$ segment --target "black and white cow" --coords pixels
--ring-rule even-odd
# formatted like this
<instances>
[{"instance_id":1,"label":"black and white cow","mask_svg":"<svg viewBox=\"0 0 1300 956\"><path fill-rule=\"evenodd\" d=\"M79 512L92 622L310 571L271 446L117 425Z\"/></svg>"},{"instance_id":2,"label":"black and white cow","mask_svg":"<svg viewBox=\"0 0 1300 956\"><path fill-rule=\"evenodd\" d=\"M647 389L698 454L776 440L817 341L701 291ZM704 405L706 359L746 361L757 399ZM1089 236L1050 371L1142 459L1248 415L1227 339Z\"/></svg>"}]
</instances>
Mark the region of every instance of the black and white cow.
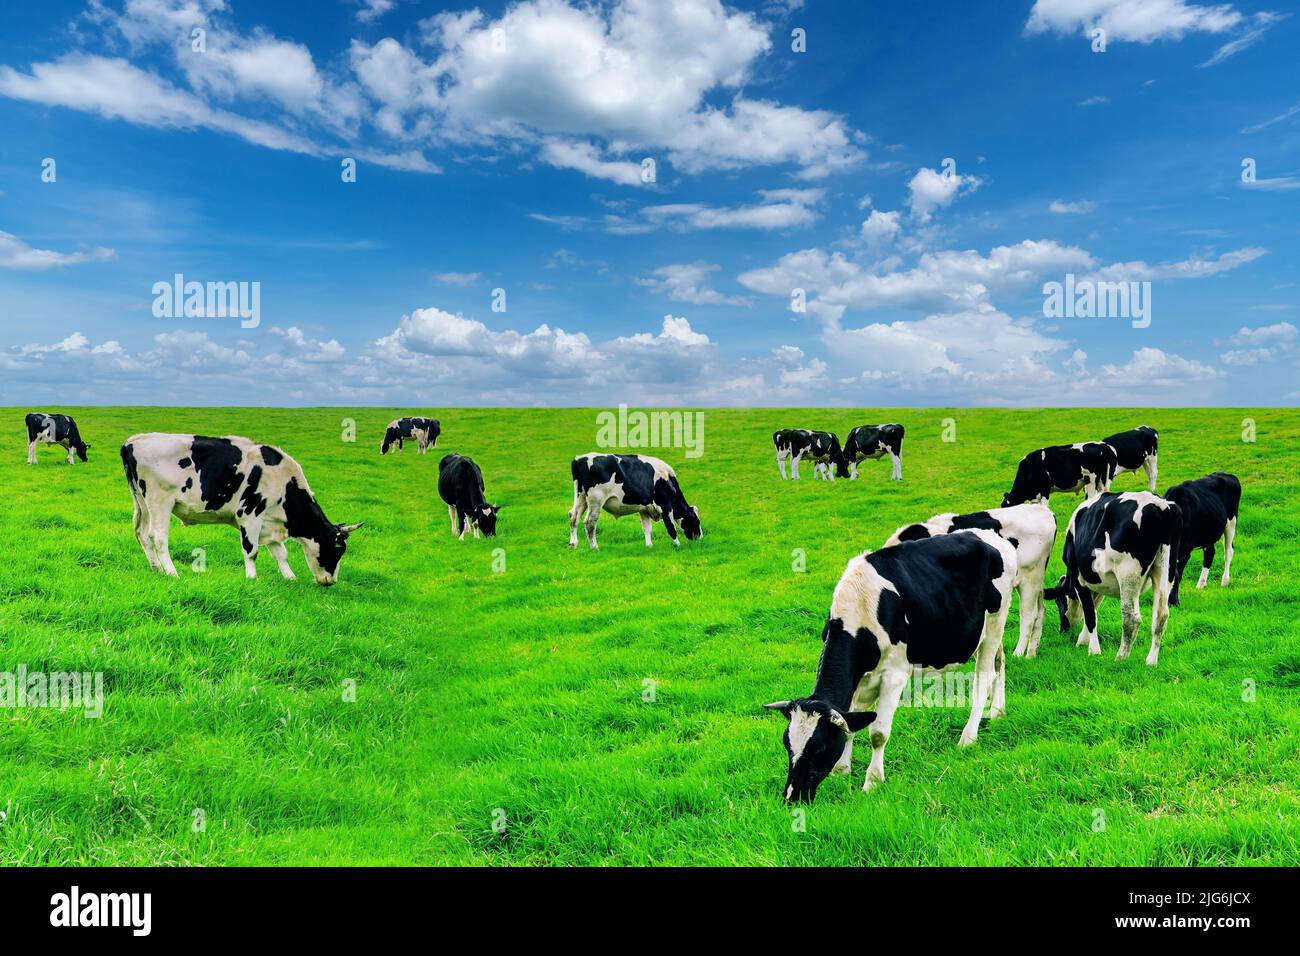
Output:
<instances>
[{"instance_id":1,"label":"black and white cow","mask_svg":"<svg viewBox=\"0 0 1300 956\"><path fill-rule=\"evenodd\" d=\"M429 448L435 446L440 433L440 423L437 419L418 417L406 417L391 421L387 427L384 439L381 445L381 454L386 454L394 444L400 451L404 446L404 441L415 440L418 444L419 454L425 454Z\"/></svg>"},{"instance_id":2,"label":"black and white cow","mask_svg":"<svg viewBox=\"0 0 1300 956\"><path fill-rule=\"evenodd\" d=\"M1122 616L1122 636L1116 660L1127 659L1141 619L1139 597L1148 586L1152 588L1152 640L1146 663L1155 667L1168 617L1174 555L1178 552L1183 522L1179 506L1149 492L1104 493L1079 505L1070 519L1062 552L1066 573L1044 595L1058 604L1061 632L1066 633L1082 618L1084 623L1077 644L1089 646L1089 654L1100 654L1096 610L1105 596L1119 596Z\"/></svg>"},{"instance_id":3,"label":"black and white cow","mask_svg":"<svg viewBox=\"0 0 1300 956\"><path fill-rule=\"evenodd\" d=\"M1158 432L1149 426L1144 425L1112 435L1101 440L1115 450L1117 457L1116 475L1126 472L1135 472L1141 469L1146 473L1149 490L1154 492L1156 487L1158 464Z\"/></svg>"},{"instance_id":4,"label":"black and white cow","mask_svg":"<svg viewBox=\"0 0 1300 956\"><path fill-rule=\"evenodd\" d=\"M892 462L891 479L902 481L901 451L904 434L903 425L895 424L867 425L859 426L852 429L844 446L844 456L849 465L850 479L857 479L858 463L866 459L879 459L888 453Z\"/></svg>"},{"instance_id":5,"label":"black and white cow","mask_svg":"<svg viewBox=\"0 0 1300 956\"><path fill-rule=\"evenodd\" d=\"M443 457L439 464L438 490L441 497L448 506L453 534L463 540L467 526L472 529L475 540L482 534L488 537L496 536L497 517L502 506L487 503L484 494L484 482L481 470L473 460L465 456L453 453Z\"/></svg>"},{"instance_id":6,"label":"black and white cow","mask_svg":"<svg viewBox=\"0 0 1300 956\"><path fill-rule=\"evenodd\" d=\"M571 465L574 493L573 505L569 515L571 549L577 546L577 524L582 518L590 548L597 551L596 528L602 509L617 517L630 514L640 514L647 548L652 546L651 531L653 520L661 519L675 546L680 546L676 525L679 521L685 537L693 541L703 536L698 510L686 502L674 470L660 459L643 455L589 453L574 458Z\"/></svg>"},{"instance_id":7,"label":"black and white cow","mask_svg":"<svg viewBox=\"0 0 1300 956\"><path fill-rule=\"evenodd\" d=\"M1017 567L1014 583L1019 595L1020 638L1013 652L1017 656L1037 656L1044 618L1044 579L1057 531L1056 519L1048 503L1027 503L1008 508L990 510L961 515L949 513L935 516L923 523L910 524L898 529L884 545L889 547L904 541L915 540L977 528L992 531L1008 541L1016 551Z\"/></svg>"},{"instance_id":8,"label":"black and white cow","mask_svg":"<svg viewBox=\"0 0 1300 956\"><path fill-rule=\"evenodd\" d=\"M349 535L363 524L335 524L327 520L296 461L276 447L258 444L240 436L214 437L158 433L132 435L120 450L133 501L135 534L152 568L171 576L178 576L169 552L169 521L174 513L183 524L225 523L239 528L247 578L256 578L255 561L260 544L267 546L286 580L294 578L283 543L290 537L300 541L308 566L319 585L334 584Z\"/></svg>"},{"instance_id":9,"label":"black and white cow","mask_svg":"<svg viewBox=\"0 0 1300 956\"><path fill-rule=\"evenodd\" d=\"M1051 494L1056 491L1077 492L1082 490L1088 500L1108 489L1116 471L1116 452L1111 446L1100 442L1086 442L1069 445L1049 446L1027 454L1020 460L1011 490L1003 496L1002 507L1009 507L1029 501L1049 499Z\"/></svg>"},{"instance_id":10,"label":"black and white cow","mask_svg":"<svg viewBox=\"0 0 1300 956\"><path fill-rule=\"evenodd\" d=\"M1164 497L1178 505L1183 519L1182 534L1176 560L1170 605L1178 606L1180 586L1183 574L1193 552L1200 548L1203 552L1203 566L1196 588L1205 588L1214 558L1215 544L1221 536L1224 541L1224 567L1220 586L1228 586L1241 496L1241 485L1236 476L1221 471L1205 477L1180 483L1167 490Z\"/></svg>"},{"instance_id":11,"label":"black and white cow","mask_svg":"<svg viewBox=\"0 0 1300 956\"><path fill-rule=\"evenodd\" d=\"M787 477L785 464L788 459L792 462L792 477L796 480L800 479L799 464L804 457L814 462L814 478L822 477L832 480L836 477L849 477L848 463L837 436L833 433L800 429L782 429L772 434L776 452L776 460L783 479Z\"/></svg>"},{"instance_id":12,"label":"black and white cow","mask_svg":"<svg viewBox=\"0 0 1300 956\"><path fill-rule=\"evenodd\" d=\"M28 439L27 464L37 463L37 444L57 444L67 449L67 464L74 464L74 456L79 457L84 462L88 460L87 453L88 446L82 439L75 421L69 416L61 414L29 413L25 417Z\"/></svg>"},{"instance_id":13,"label":"black and white cow","mask_svg":"<svg viewBox=\"0 0 1300 956\"><path fill-rule=\"evenodd\" d=\"M902 693L915 669L944 671L976 659L971 711L960 738L960 747L974 743L985 704L991 694L990 719L1005 713L1005 656L1002 639L1017 559L1012 544L990 531L979 529L901 543L851 559L836 588L822 636L823 644L815 685L808 697L766 704L788 717L784 740L789 760L784 794L787 801L812 802L818 786L831 772L850 773L853 733L869 727L872 752L863 790L884 779L883 754Z\"/></svg>"}]
</instances>

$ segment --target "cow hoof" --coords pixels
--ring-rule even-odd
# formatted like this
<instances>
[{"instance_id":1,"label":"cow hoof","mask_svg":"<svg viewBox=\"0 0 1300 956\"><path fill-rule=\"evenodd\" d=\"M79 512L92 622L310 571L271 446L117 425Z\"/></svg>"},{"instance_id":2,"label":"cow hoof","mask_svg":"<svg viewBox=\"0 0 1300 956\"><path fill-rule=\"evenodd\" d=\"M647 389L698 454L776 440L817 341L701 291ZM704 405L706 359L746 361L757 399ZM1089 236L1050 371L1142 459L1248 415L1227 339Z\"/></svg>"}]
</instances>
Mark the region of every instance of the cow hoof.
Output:
<instances>
[{"instance_id":1,"label":"cow hoof","mask_svg":"<svg viewBox=\"0 0 1300 956\"><path fill-rule=\"evenodd\" d=\"M1226 574L1221 580L1221 587L1225 587L1229 585L1230 581L1229 577Z\"/></svg>"},{"instance_id":2,"label":"cow hoof","mask_svg":"<svg viewBox=\"0 0 1300 956\"><path fill-rule=\"evenodd\" d=\"M1089 646L1088 652L1089 656L1100 656L1101 652L1100 647L1095 647Z\"/></svg>"},{"instance_id":3,"label":"cow hoof","mask_svg":"<svg viewBox=\"0 0 1300 956\"><path fill-rule=\"evenodd\" d=\"M883 783L884 779L883 773L879 775L874 774L869 772L866 777L862 789L864 793L868 793L878 784Z\"/></svg>"},{"instance_id":4,"label":"cow hoof","mask_svg":"<svg viewBox=\"0 0 1300 956\"><path fill-rule=\"evenodd\" d=\"M977 731L964 730L958 742L958 747L963 748L969 747L975 743L977 738Z\"/></svg>"},{"instance_id":5,"label":"cow hoof","mask_svg":"<svg viewBox=\"0 0 1300 956\"><path fill-rule=\"evenodd\" d=\"M1157 666L1158 660L1158 655L1151 655L1149 654L1145 660L1146 665L1152 667Z\"/></svg>"}]
</instances>

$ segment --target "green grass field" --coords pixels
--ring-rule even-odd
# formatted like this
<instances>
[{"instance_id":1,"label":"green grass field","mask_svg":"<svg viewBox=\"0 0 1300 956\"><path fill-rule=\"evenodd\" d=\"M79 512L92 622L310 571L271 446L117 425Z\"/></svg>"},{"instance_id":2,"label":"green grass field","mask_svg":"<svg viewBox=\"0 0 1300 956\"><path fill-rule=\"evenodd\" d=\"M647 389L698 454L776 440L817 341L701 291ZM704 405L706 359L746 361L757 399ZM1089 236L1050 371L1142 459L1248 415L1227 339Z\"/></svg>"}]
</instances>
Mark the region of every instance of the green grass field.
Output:
<instances>
[{"instance_id":1,"label":"green grass field","mask_svg":"<svg viewBox=\"0 0 1300 956\"><path fill-rule=\"evenodd\" d=\"M91 446L89 463L70 467L48 446L27 466L21 408L6 410L0 445L0 671L103 671L104 716L28 707L0 711L0 864L738 864L851 865L1300 863L1300 627L1296 622L1300 412L1284 410L707 410L703 458L661 449L704 519L705 538L674 550L660 524L647 552L637 518L601 518L600 552L567 549L570 457L595 448L596 413L582 410L436 410L444 435L429 456L377 454L384 424L403 410L71 408ZM860 791L866 754L858 752L852 780L830 778L800 825L779 796L786 775L781 720L760 705L811 690L828 600L847 560L913 519L998 505L1020 455L1041 445L1098 437L1143 422L1161 432L1160 488L1219 468L1237 473L1245 487L1231 587L1220 590L1221 552L1207 590L1194 591L1200 556L1190 564L1181 608L1173 608L1158 669L1146 668L1150 595L1132 660L1114 661L1120 625L1116 602L1102 604L1100 659L1060 635L1050 607L1038 659L1008 658L1006 719L985 724L974 748L957 750L964 708L900 709L886 755L887 781L867 796ZM181 579L153 574L136 542L117 446L131 433L149 430L246 435L295 455L332 521L361 521L332 590L313 584L296 543L289 546L298 581L283 582L264 551L257 581L245 581L235 529L173 525L171 548ZM789 425L846 431L856 423L894 420L906 424L903 483L888 482L888 460L866 463L864 481L780 481L770 432ZM498 539L456 542L434 484L438 457L456 450L482 464L490 500L505 503ZM1078 498L1052 500L1062 528ZM1242 418L1257 422L1257 442L1242 443ZM939 440L945 417L956 420L956 442ZM190 570L194 548L206 550L206 573ZM1138 490L1144 478L1122 475L1115 490ZM356 443L341 440L345 417L357 421ZM1018 624L1013 607L1005 640L1013 647ZM806 572L793 572L796 548L806 553Z\"/></svg>"}]
</instances>

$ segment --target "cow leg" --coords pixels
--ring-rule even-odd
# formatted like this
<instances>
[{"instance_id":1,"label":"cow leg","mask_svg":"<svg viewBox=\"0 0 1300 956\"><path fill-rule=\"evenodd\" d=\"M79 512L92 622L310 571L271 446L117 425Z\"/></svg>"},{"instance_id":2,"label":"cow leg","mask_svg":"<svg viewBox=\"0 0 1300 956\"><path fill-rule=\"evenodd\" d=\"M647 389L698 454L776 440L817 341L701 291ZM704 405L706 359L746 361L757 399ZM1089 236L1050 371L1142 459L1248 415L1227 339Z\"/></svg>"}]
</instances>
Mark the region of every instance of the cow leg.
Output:
<instances>
[{"instance_id":1,"label":"cow leg","mask_svg":"<svg viewBox=\"0 0 1300 956\"><path fill-rule=\"evenodd\" d=\"M1078 642L1081 645L1087 643L1089 655L1099 655L1101 651L1097 631L1097 605L1101 601L1088 588L1080 586L1077 591L1084 618L1084 626Z\"/></svg>"},{"instance_id":2,"label":"cow leg","mask_svg":"<svg viewBox=\"0 0 1300 956\"><path fill-rule=\"evenodd\" d=\"M1148 456L1143 463L1143 468L1147 475L1149 490L1155 492L1157 484L1158 461L1156 456Z\"/></svg>"},{"instance_id":3,"label":"cow leg","mask_svg":"<svg viewBox=\"0 0 1300 956\"><path fill-rule=\"evenodd\" d=\"M1167 572L1170 559L1170 546L1163 546L1157 554L1153 571L1152 640L1146 662L1147 666L1157 666L1162 638L1168 620L1170 585Z\"/></svg>"},{"instance_id":4,"label":"cow leg","mask_svg":"<svg viewBox=\"0 0 1300 956\"><path fill-rule=\"evenodd\" d=\"M782 478L783 480L787 480L786 466L785 463L786 460L782 453L778 451L776 455L776 462Z\"/></svg>"},{"instance_id":5,"label":"cow leg","mask_svg":"<svg viewBox=\"0 0 1300 956\"><path fill-rule=\"evenodd\" d=\"M873 672L865 676L860 682L851 700L850 709L855 712L875 710L881 685L881 673ZM833 774L850 775L853 744L853 734L848 734L844 750L831 772Z\"/></svg>"},{"instance_id":6,"label":"cow leg","mask_svg":"<svg viewBox=\"0 0 1300 956\"><path fill-rule=\"evenodd\" d=\"M161 571L171 577L179 577L169 553L169 524L173 502L158 501L148 506L149 533L155 558Z\"/></svg>"},{"instance_id":7,"label":"cow leg","mask_svg":"<svg viewBox=\"0 0 1300 956\"><path fill-rule=\"evenodd\" d=\"M1129 579L1125 578L1120 581L1120 598L1122 621L1122 632L1120 645L1115 660L1124 660L1128 658L1137 629L1141 622L1140 597L1146 578Z\"/></svg>"},{"instance_id":8,"label":"cow leg","mask_svg":"<svg viewBox=\"0 0 1300 956\"><path fill-rule=\"evenodd\" d=\"M680 548L681 542L678 535L676 526L670 509L663 509L661 519L670 537L674 546Z\"/></svg>"},{"instance_id":9,"label":"cow leg","mask_svg":"<svg viewBox=\"0 0 1300 956\"><path fill-rule=\"evenodd\" d=\"M999 639L994 659L994 679L989 716L990 720L998 719L1004 716L1006 711L1005 686L1005 648Z\"/></svg>"},{"instance_id":10,"label":"cow leg","mask_svg":"<svg viewBox=\"0 0 1300 956\"><path fill-rule=\"evenodd\" d=\"M455 507L449 504L448 508L451 532L454 537L457 533L457 516Z\"/></svg>"},{"instance_id":11,"label":"cow leg","mask_svg":"<svg viewBox=\"0 0 1300 956\"><path fill-rule=\"evenodd\" d=\"M36 464L36 452L37 442L33 440L29 442L28 448L27 461L28 464Z\"/></svg>"},{"instance_id":12,"label":"cow leg","mask_svg":"<svg viewBox=\"0 0 1300 956\"><path fill-rule=\"evenodd\" d=\"M577 548L577 526L583 511L586 506L586 496L581 492L577 480L574 480L574 495L573 504L569 514L570 539L569 548Z\"/></svg>"},{"instance_id":13,"label":"cow leg","mask_svg":"<svg viewBox=\"0 0 1300 956\"><path fill-rule=\"evenodd\" d=\"M239 525L242 549L244 558L246 578L251 579L256 579L256 568L255 563L259 547L261 524L260 520L252 518Z\"/></svg>"},{"instance_id":14,"label":"cow leg","mask_svg":"<svg viewBox=\"0 0 1300 956\"><path fill-rule=\"evenodd\" d=\"M891 479L901 481L902 477L901 455L891 452L892 472Z\"/></svg>"},{"instance_id":15,"label":"cow leg","mask_svg":"<svg viewBox=\"0 0 1300 956\"><path fill-rule=\"evenodd\" d=\"M1227 586L1230 581L1230 567L1232 559L1237 522L1237 517L1232 517L1226 524L1224 534L1225 558L1225 566L1221 581L1221 586Z\"/></svg>"},{"instance_id":16,"label":"cow leg","mask_svg":"<svg viewBox=\"0 0 1300 956\"><path fill-rule=\"evenodd\" d=\"M464 539L467 523L465 514L459 511L459 508L457 511L458 535L458 540L463 541Z\"/></svg>"},{"instance_id":17,"label":"cow leg","mask_svg":"<svg viewBox=\"0 0 1300 956\"><path fill-rule=\"evenodd\" d=\"M133 493L133 523L135 534L151 568L158 571L162 570L155 554L149 532L149 514L146 503L138 496Z\"/></svg>"},{"instance_id":18,"label":"cow leg","mask_svg":"<svg viewBox=\"0 0 1300 956\"><path fill-rule=\"evenodd\" d=\"M75 460L75 450L70 443L67 447L67 464L73 465Z\"/></svg>"},{"instance_id":19,"label":"cow leg","mask_svg":"<svg viewBox=\"0 0 1300 956\"><path fill-rule=\"evenodd\" d=\"M589 493L586 497L586 511L584 521L584 527L588 543L591 550L598 550L596 534L597 526L603 505L603 500L592 496Z\"/></svg>"},{"instance_id":20,"label":"cow leg","mask_svg":"<svg viewBox=\"0 0 1300 956\"><path fill-rule=\"evenodd\" d=\"M279 570L283 578L287 580L294 580L296 576L288 562L286 549L283 541L272 541L267 543L267 547L277 564Z\"/></svg>"},{"instance_id":21,"label":"cow leg","mask_svg":"<svg viewBox=\"0 0 1300 956\"><path fill-rule=\"evenodd\" d=\"M1020 633L1019 640L1013 652L1014 656L1036 657L1044 619L1043 569L1039 568L1024 572L1017 586L1019 601Z\"/></svg>"},{"instance_id":22,"label":"cow leg","mask_svg":"<svg viewBox=\"0 0 1300 956\"><path fill-rule=\"evenodd\" d=\"M975 670L971 712L958 743L958 747L967 747L975 742L985 706L992 694L994 698L994 710L997 706L996 685L998 681L998 660L1001 655L1004 669L1002 636L1009 607L1009 595L1003 598L1001 606L996 612L986 613L981 637L975 656ZM1000 705L1005 711L1005 691ZM1001 716L1000 712L990 712L990 717Z\"/></svg>"},{"instance_id":23,"label":"cow leg","mask_svg":"<svg viewBox=\"0 0 1300 956\"><path fill-rule=\"evenodd\" d=\"M644 534L646 547L648 548L652 547L652 531L653 521L648 514L643 512L640 516Z\"/></svg>"},{"instance_id":24,"label":"cow leg","mask_svg":"<svg viewBox=\"0 0 1300 956\"><path fill-rule=\"evenodd\" d=\"M474 539L477 540L480 538L480 532L478 520L475 518L470 520L470 526L472 530Z\"/></svg>"},{"instance_id":25,"label":"cow leg","mask_svg":"<svg viewBox=\"0 0 1300 956\"><path fill-rule=\"evenodd\" d=\"M858 463L856 460L850 462L850 480L857 480L858 476Z\"/></svg>"},{"instance_id":26,"label":"cow leg","mask_svg":"<svg viewBox=\"0 0 1300 956\"><path fill-rule=\"evenodd\" d=\"M801 459L801 455L797 454L792 457L792 471L794 480L800 480L799 469L799 464Z\"/></svg>"},{"instance_id":27,"label":"cow leg","mask_svg":"<svg viewBox=\"0 0 1300 956\"><path fill-rule=\"evenodd\" d=\"M890 735L893 721L901 696L910 675L910 668L903 667L886 669L881 678L876 705L876 718L869 727L872 754L863 787L864 792L870 791L875 784L883 781L885 777L883 759L884 750Z\"/></svg>"},{"instance_id":28,"label":"cow leg","mask_svg":"<svg viewBox=\"0 0 1300 956\"><path fill-rule=\"evenodd\" d=\"M1215 550L1215 544L1211 543L1203 549L1203 567L1195 589L1201 590L1206 586L1214 558Z\"/></svg>"}]
</instances>

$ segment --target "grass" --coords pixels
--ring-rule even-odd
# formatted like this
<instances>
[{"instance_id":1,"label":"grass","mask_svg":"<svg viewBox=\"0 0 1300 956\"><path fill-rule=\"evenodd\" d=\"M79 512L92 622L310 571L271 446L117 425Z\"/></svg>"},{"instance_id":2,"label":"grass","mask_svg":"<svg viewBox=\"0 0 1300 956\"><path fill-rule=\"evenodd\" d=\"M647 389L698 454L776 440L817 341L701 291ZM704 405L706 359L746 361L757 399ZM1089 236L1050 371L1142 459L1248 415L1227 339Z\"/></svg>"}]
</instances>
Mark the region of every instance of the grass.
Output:
<instances>
[{"instance_id":1,"label":"grass","mask_svg":"<svg viewBox=\"0 0 1300 956\"><path fill-rule=\"evenodd\" d=\"M50 447L27 467L21 409L6 410L0 444L0 670L103 671L107 696L100 720L69 710L0 708L0 862L7 864L819 864L1298 864L1300 856L1300 652L1296 581L1298 412L1285 410L707 410L704 457L663 450L703 517L706 537L673 550L660 525L647 552L637 519L601 518L601 552L567 550L568 459L595 446L595 413L581 410L439 410L444 433L434 453L377 455L384 424L399 410L72 408L91 446L89 463L68 467ZM1143 631L1130 662L1114 661L1120 621L1114 601L1101 606L1102 658L1089 658L1048 619L1038 660L1008 659L1008 716L984 727L974 748L957 750L962 708L904 708L894 724L884 785L864 796L865 754L859 753L852 781L832 777L800 826L778 796L785 774L780 719L759 706L812 688L824 612L847 559L912 519L997 505L1021 453L1046 444L1093 438L1145 421L1161 430L1160 487L1221 468L1238 474L1245 488L1231 587L1217 587L1222 555L1206 591L1193 590L1200 558L1193 559L1182 606L1173 610L1158 669L1146 668ZM335 589L317 588L291 543L298 582L283 582L264 553L258 581L245 581L234 528L172 526L179 581L151 573L131 531L131 506L116 447L142 430L237 434L282 446L297 458L332 521L360 521ZM888 460L868 463L859 482L780 482L769 435L780 425L834 428L893 419L907 425L903 483L888 482ZM434 485L438 458L452 450L482 464L490 500L505 503L499 539L456 543ZM1062 527L1078 499L1063 494L1052 501ZM957 420L957 442L940 441L943 418ZM1258 441L1240 441L1245 416L1257 421ZM194 548L206 550L206 573L190 570ZM345 417L355 418L358 441L342 441ZM795 548L806 554L806 572L792 572ZM1117 490L1140 488L1139 476L1123 475Z\"/></svg>"}]
</instances>

